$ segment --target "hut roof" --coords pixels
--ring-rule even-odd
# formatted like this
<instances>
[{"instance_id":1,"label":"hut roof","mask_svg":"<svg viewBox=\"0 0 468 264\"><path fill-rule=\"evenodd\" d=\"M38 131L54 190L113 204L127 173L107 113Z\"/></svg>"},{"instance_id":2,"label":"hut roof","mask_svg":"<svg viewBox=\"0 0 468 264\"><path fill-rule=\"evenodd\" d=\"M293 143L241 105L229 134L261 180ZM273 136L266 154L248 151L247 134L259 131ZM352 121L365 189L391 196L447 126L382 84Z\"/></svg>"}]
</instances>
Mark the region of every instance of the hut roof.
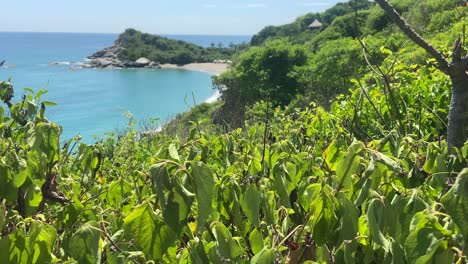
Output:
<instances>
[{"instance_id":1,"label":"hut roof","mask_svg":"<svg viewBox=\"0 0 468 264\"><path fill-rule=\"evenodd\" d=\"M316 19L307 27L312 28L320 28L324 25L317 19Z\"/></svg>"}]
</instances>

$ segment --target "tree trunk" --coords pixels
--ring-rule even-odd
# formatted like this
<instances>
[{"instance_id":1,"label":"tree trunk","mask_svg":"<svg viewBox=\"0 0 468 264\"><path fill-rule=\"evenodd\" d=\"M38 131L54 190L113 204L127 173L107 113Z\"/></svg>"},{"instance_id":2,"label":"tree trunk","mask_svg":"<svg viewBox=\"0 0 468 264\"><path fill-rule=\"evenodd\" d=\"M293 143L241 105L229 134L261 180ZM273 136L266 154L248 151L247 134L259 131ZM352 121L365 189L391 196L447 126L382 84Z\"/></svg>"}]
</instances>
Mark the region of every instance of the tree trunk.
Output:
<instances>
[{"instance_id":1,"label":"tree trunk","mask_svg":"<svg viewBox=\"0 0 468 264\"><path fill-rule=\"evenodd\" d=\"M452 62L450 62L442 53L437 50L416 32L410 26L400 14L395 10L393 6L389 4L387 0L375 0L390 18L403 32L406 36L422 48L438 61L438 68L447 75L449 76L452 82L452 96L449 111L448 129L447 139L449 152L452 152L454 147L459 148L463 147L467 139L468 117L468 56L462 58L463 49L460 37L455 44Z\"/></svg>"},{"instance_id":2,"label":"tree trunk","mask_svg":"<svg viewBox=\"0 0 468 264\"><path fill-rule=\"evenodd\" d=\"M451 73L450 76L452 83L452 95L451 102L449 110L448 131L448 136L449 150L453 149L453 147L462 148L467 138L468 110L468 74L462 69L461 72L455 73Z\"/></svg>"}]
</instances>

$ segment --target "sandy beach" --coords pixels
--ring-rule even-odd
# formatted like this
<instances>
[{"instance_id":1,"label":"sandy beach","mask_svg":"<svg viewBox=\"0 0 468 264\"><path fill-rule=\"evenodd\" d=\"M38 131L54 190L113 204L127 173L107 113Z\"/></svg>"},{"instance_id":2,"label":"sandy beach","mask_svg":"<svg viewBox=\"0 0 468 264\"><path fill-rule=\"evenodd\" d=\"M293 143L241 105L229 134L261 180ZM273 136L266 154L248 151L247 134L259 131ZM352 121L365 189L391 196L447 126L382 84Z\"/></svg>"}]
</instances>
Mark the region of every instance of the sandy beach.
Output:
<instances>
[{"instance_id":1,"label":"sandy beach","mask_svg":"<svg viewBox=\"0 0 468 264\"><path fill-rule=\"evenodd\" d=\"M218 75L228 70L229 66L229 64L221 63L190 63L192 64L188 64L180 66L173 64L160 64L161 68L166 69L181 69L199 71L206 72L210 73L214 75Z\"/></svg>"}]
</instances>

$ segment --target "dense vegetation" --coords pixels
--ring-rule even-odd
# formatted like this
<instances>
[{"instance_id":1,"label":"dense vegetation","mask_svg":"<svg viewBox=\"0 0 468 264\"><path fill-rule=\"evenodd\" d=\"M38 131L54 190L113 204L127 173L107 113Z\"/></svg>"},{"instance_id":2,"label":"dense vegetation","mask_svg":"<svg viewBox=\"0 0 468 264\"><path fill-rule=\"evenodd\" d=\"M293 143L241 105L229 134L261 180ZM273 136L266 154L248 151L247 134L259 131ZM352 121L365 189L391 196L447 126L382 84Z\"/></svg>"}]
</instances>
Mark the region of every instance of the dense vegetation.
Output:
<instances>
[{"instance_id":1,"label":"dense vegetation","mask_svg":"<svg viewBox=\"0 0 468 264\"><path fill-rule=\"evenodd\" d=\"M355 0L338 4L322 13L310 13L303 16L299 17L292 23L280 26L268 26L252 37L251 44L252 45L256 46L264 44L268 40L279 38L285 38L294 43L304 44L309 41L320 33L320 29L309 29L309 26L316 18L322 23L325 28L335 23L334 27L343 30L349 29L354 30L353 25L355 10L367 9L375 5L367 0ZM346 20L352 23L342 23ZM340 18L339 19L335 21L336 18Z\"/></svg>"},{"instance_id":2,"label":"dense vegetation","mask_svg":"<svg viewBox=\"0 0 468 264\"><path fill-rule=\"evenodd\" d=\"M223 109L229 109L228 116L218 116L217 119L229 120L230 124L236 127L241 126L244 120L244 110L245 106L253 105L256 102L262 100L270 101L275 106L289 104L295 97L298 93L302 93L297 77L294 74L294 70L298 67L306 65L309 58L309 53L303 46L295 45L285 41L279 40L269 42L262 48L254 47L241 54L234 68L218 77L214 77L214 82L219 85L218 89L222 92L222 98L224 102Z\"/></svg>"},{"instance_id":3,"label":"dense vegetation","mask_svg":"<svg viewBox=\"0 0 468 264\"><path fill-rule=\"evenodd\" d=\"M206 48L194 44L179 40L175 40L160 36L143 33L133 29L128 29L120 35L116 42L116 43L124 48L118 52L118 58L124 61L129 60L134 61L141 57L144 57L156 62L176 64L180 65L197 62L211 62L215 60L229 60L233 54L243 49L245 45L231 45L230 47L214 46Z\"/></svg>"},{"instance_id":4,"label":"dense vegetation","mask_svg":"<svg viewBox=\"0 0 468 264\"><path fill-rule=\"evenodd\" d=\"M398 54L398 58L407 64L425 65L429 58L424 51L408 40L390 21L379 6L365 0L340 3L323 13L306 15L297 19L293 24L272 28L268 27L252 38L252 44L259 45L235 58L232 70L215 79L215 83L224 96L236 99L239 103L234 100L225 100L227 106L223 107L220 116L226 117L223 121L235 127L242 123L246 108L252 105L261 94L262 99L274 102L282 101L280 105L288 105L292 96L294 107L306 107L311 101L328 108L337 95L348 92L351 85L350 80L362 78L371 68L381 75L387 73L378 71L387 53ZM427 40L448 55L456 39L463 31L463 26L467 21L467 11L464 0L451 0L447 1L431 0L417 1L405 0L390 1ZM276 45L284 50L303 48L308 61L296 60L285 51L282 59L285 63L272 63L266 59L255 63L253 67L245 67L274 50ZM264 86L268 84L270 91L283 86L282 82L287 79L295 87L286 97L281 93L270 93L267 99ZM307 25L316 18L320 18L324 25L321 29L307 29ZM283 71L285 64L289 65L288 71L278 76L274 73ZM247 76L256 76L248 81ZM298 30L288 31L291 27ZM276 76L273 81L269 76ZM232 106L233 101L237 107ZM250 100L253 94L254 100Z\"/></svg>"},{"instance_id":5,"label":"dense vegetation","mask_svg":"<svg viewBox=\"0 0 468 264\"><path fill-rule=\"evenodd\" d=\"M209 127L201 128L199 123L193 123L189 135L183 140L162 133L135 140L137 132L133 130L116 140L113 136L89 146L74 139L59 147L61 128L44 117L45 105L28 90L25 98L16 104L10 103L9 111L1 110L1 187L0 224L2 231L0 259L2 263L56 262L81 263L143 263L149 260L166 263L226 263L273 263L276 259L296 263L308 260L324 263L417 262L449 263L464 260L468 226L466 208L468 201L464 188L467 177L468 144L454 155L447 155L445 142L438 139L445 129L446 109L449 98L449 80L432 68L423 67L416 71L402 64L397 64L395 74L399 87L394 91L399 104L408 106L406 117L395 114L383 94L386 87L376 84L368 85L371 75L361 82L356 81L350 96L342 96L334 102L329 112L315 106L302 110L275 108L264 116L265 103L256 103L247 129L238 129L228 133L212 133ZM12 89L11 83L2 82L2 100L9 102ZM135 122L129 119L129 129ZM265 126L265 117L271 121Z\"/></svg>"},{"instance_id":6,"label":"dense vegetation","mask_svg":"<svg viewBox=\"0 0 468 264\"><path fill-rule=\"evenodd\" d=\"M182 127L171 124L160 133L142 134L135 130L135 122L130 115L126 134L111 135L91 145L81 143L78 137L60 144L61 127L46 120L46 108L54 104L40 99L45 92L27 89L21 100L12 100L15 91L9 81L0 83L0 198L0 263L466 263L468 248L468 144L449 153L445 137L450 99L451 80L436 68L437 63L408 43L406 51L398 46L380 47L378 43L399 43L403 37L393 35L395 28L388 23L380 33L364 38L368 52L346 55L345 48L363 49L358 40L348 36L317 43L318 50L311 49L312 43L292 43L285 39L269 41L240 55L231 71L215 79L225 100L212 106L203 103L177 119L190 124ZM228 129L215 125L203 117L220 116L230 102L232 107L245 106L242 128ZM448 47L467 19L438 31L431 30L427 36L438 45ZM423 9L433 12L420 19L443 17L463 9L443 7L445 2L427 0ZM355 75L333 76L333 68L339 72L354 60L359 70ZM418 12L419 1L393 1L406 12ZM429 28L426 20L420 27ZM327 80L329 86L319 86Z\"/></svg>"}]
</instances>

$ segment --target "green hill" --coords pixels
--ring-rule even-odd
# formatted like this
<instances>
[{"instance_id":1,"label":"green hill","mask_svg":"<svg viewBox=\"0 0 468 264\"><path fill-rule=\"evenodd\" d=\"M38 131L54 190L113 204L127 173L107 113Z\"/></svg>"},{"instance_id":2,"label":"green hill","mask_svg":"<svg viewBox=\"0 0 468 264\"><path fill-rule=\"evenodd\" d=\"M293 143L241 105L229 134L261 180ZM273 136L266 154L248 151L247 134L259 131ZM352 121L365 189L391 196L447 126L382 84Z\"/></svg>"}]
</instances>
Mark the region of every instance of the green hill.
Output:
<instances>
[{"instance_id":1,"label":"green hill","mask_svg":"<svg viewBox=\"0 0 468 264\"><path fill-rule=\"evenodd\" d=\"M142 57L148 58L150 60L161 63L182 64L186 64L196 62L211 62L215 60L229 60L233 54L239 50L240 46L226 47L210 47L206 48L194 44L179 40L175 40L160 36L143 33L133 29L128 29L118 37L116 44L124 48L117 53L120 60L125 61L134 61Z\"/></svg>"}]
</instances>

